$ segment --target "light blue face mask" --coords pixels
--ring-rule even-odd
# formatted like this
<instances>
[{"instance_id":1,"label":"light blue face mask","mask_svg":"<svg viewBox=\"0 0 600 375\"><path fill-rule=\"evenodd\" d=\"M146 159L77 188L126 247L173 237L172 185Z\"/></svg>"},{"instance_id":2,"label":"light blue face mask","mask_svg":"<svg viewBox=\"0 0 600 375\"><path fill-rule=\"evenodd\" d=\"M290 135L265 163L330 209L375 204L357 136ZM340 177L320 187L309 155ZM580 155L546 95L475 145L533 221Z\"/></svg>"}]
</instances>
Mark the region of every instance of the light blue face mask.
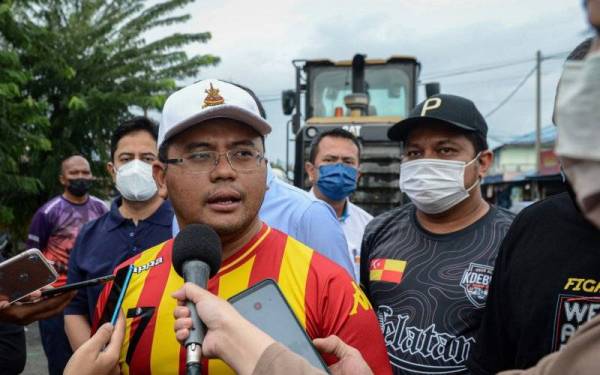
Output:
<instances>
[{"instance_id":1,"label":"light blue face mask","mask_svg":"<svg viewBox=\"0 0 600 375\"><path fill-rule=\"evenodd\" d=\"M356 190L356 186L358 175L358 170L355 168L342 163L334 164L321 165L319 168L319 178L317 182L317 186L320 192L324 194L328 198L334 201L340 201L346 198Z\"/></svg>"}]
</instances>

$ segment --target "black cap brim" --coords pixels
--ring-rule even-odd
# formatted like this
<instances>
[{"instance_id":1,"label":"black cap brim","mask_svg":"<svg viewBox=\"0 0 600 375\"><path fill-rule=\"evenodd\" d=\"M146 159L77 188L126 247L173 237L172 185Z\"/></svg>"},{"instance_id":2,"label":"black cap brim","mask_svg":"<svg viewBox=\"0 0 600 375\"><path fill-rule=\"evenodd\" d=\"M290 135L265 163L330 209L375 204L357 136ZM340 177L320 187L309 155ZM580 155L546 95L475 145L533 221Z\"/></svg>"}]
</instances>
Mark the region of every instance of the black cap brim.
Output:
<instances>
[{"instance_id":1,"label":"black cap brim","mask_svg":"<svg viewBox=\"0 0 600 375\"><path fill-rule=\"evenodd\" d=\"M478 130L463 124L431 116L420 116L418 117L414 117L408 118L397 123L390 128L387 133L388 139L396 141L404 141L408 135L416 126L425 122L429 124L434 123L441 124L457 128L471 132L475 132Z\"/></svg>"}]
</instances>

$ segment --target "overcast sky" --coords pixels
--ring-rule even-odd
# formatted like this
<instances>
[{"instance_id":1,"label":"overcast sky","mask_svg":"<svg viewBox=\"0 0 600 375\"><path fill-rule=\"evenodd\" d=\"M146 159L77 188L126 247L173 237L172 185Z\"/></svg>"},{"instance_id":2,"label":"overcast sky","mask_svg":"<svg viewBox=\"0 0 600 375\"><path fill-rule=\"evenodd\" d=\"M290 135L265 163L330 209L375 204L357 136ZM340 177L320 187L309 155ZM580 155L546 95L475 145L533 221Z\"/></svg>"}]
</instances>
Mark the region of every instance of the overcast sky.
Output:
<instances>
[{"instance_id":1,"label":"overcast sky","mask_svg":"<svg viewBox=\"0 0 600 375\"><path fill-rule=\"evenodd\" d=\"M271 160L285 160L285 126L287 119L282 113L279 97L282 90L294 87L294 74L291 59L304 58L351 59L355 53L366 53L369 58L387 58L393 55L413 55L422 63L421 77L425 83L429 77L462 69L530 59L531 61L497 70L437 79L442 84L442 92L461 95L472 99L484 115L489 112L511 92L535 65L534 58L538 48L545 55L569 51L590 34L580 0L329 0L272 0L268 1L228 0L197 0L182 11L192 15L192 21L149 35L154 37L174 31L185 32L211 31L213 37L208 43L187 47L188 54L211 53L223 59L217 67L204 69L198 78L222 78L248 85L263 99L269 121L274 128L267 140L267 152ZM487 119L490 130L491 146L535 129L535 74L507 104ZM543 125L550 125L555 88L564 59L555 59L542 62ZM424 98L421 91L419 101Z\"/></svg>"}]
</instances>

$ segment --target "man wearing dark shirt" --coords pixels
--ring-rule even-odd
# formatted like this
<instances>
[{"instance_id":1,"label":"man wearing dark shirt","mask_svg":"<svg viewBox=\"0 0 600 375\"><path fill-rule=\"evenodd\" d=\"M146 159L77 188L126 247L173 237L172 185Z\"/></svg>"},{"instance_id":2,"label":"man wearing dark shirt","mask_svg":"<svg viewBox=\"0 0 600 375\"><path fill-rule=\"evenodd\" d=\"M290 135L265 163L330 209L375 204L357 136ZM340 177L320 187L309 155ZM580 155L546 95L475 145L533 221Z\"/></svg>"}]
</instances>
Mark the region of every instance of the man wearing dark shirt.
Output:
<instances>
[{"instance_id":1,"label":"man wearing dark shirt","mask_svg":"<svg viewBox=\"0 0 600 375\"><path fill-rule=\"evenodd\" d=\"M171 238L171 223L174 215L170 203L159 197L153 177L151 164L157 157L157 126L145 117L137 117L121 124L114 132L111 141L111 162L106 166L121 196L113 202L109 213L83 227L70 257L68 283L77 282L111 274L115 266L145 249ZM65 310L65 328L73 349L77 348L90 337L90 324L102 285L81 289Z\"/></svg>"},{"instance_id":2,"label":"man wearing dark shirt","mask_svg":"<svg viewBox=\"0 0 600 375\"><path fill-rule=\"evenodd\" d=\"M544 356L569 344L571 338L580 327L600 313L600 217L599 213L600 191L600 110L588 103L596 103L600 95L599 40L596 36L595 66L587 53L594 45L590 39L579 45L567 59L557 94L555 117L559 135L556 151L566 176L568 192L553 196L526 208L516 218L507 235L499 253L487 307L469 366L473 374L493 374L502 370L527 368L534 365ZM595 13L596 29L600 28L600 1L595 0L588 3L591 22Z\"/></svg>"},{"instance_id":3,"label":"man wearing dark shirt","mask_svg":"<svg viewBox=\"0 0 600 375\"><path fill-rule=\"evenodd\" d=\"M64 188L63 194L53 198L41 207L35 214L32 220L27 241L27 248L36 248L40 249L59 274L59 278L52 286L60 286L66 284L67 274L67 266L71 250L81 227L89 221L97 218L106 212L107 208L103 201L87 193L93 181L93 177L88 161L81 156L77 155L65 159L62 163L59 179ZM39 321L39 325L44 351L48 359L48 367L50 375L61 374L71 354L69 343L64 331L64 323L62 314Z\"/></svg>"},{"instance_id":4,"label":"man wearing dark shirt","mask_svg":"<svg viewBox=\"0 0 600 375\"><path fill-rule=\"evenodd\" d=\"M367 226L363 240L361 263L361 281L377 313L386 344L389 357L395 374L463 374L467 372L466 361L475 342L474 335L479 326L498 249L513 217L508 211L488 205L482 198L479 182L492 163L492 153L486 148L487 125L474 104L465 98L449 95L434 95L412 110L409 118L393 126L388 133L388 138L405 142L400 174L400 189L411 199L411 203L376 217Z\"/></svg>"}]
</instances>

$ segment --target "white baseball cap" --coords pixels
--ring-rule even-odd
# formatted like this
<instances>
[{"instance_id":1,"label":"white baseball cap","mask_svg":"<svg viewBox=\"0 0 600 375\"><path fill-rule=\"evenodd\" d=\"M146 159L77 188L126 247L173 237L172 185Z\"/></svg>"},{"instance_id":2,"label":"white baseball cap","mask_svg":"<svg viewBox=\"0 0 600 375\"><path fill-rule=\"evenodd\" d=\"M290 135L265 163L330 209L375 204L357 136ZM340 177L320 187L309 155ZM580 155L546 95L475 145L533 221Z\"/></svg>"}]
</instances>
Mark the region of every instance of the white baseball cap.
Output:
<instances>
[{"instance_id":1,"label":"white baseball cap","mask_svg":"<svg viewBox=\"0 0 600 375\"><path fill-rule=\"evenodd\" d=\"M198 123L216 118L224 118L236 120L249 126L263 136L271 132L271 127L261 116L256 100L245 90L232 84L215 79L206 79L180 89L168 97L163 108L158 138L158 148L166 140Z\"/></svg>"}]
</instances>

